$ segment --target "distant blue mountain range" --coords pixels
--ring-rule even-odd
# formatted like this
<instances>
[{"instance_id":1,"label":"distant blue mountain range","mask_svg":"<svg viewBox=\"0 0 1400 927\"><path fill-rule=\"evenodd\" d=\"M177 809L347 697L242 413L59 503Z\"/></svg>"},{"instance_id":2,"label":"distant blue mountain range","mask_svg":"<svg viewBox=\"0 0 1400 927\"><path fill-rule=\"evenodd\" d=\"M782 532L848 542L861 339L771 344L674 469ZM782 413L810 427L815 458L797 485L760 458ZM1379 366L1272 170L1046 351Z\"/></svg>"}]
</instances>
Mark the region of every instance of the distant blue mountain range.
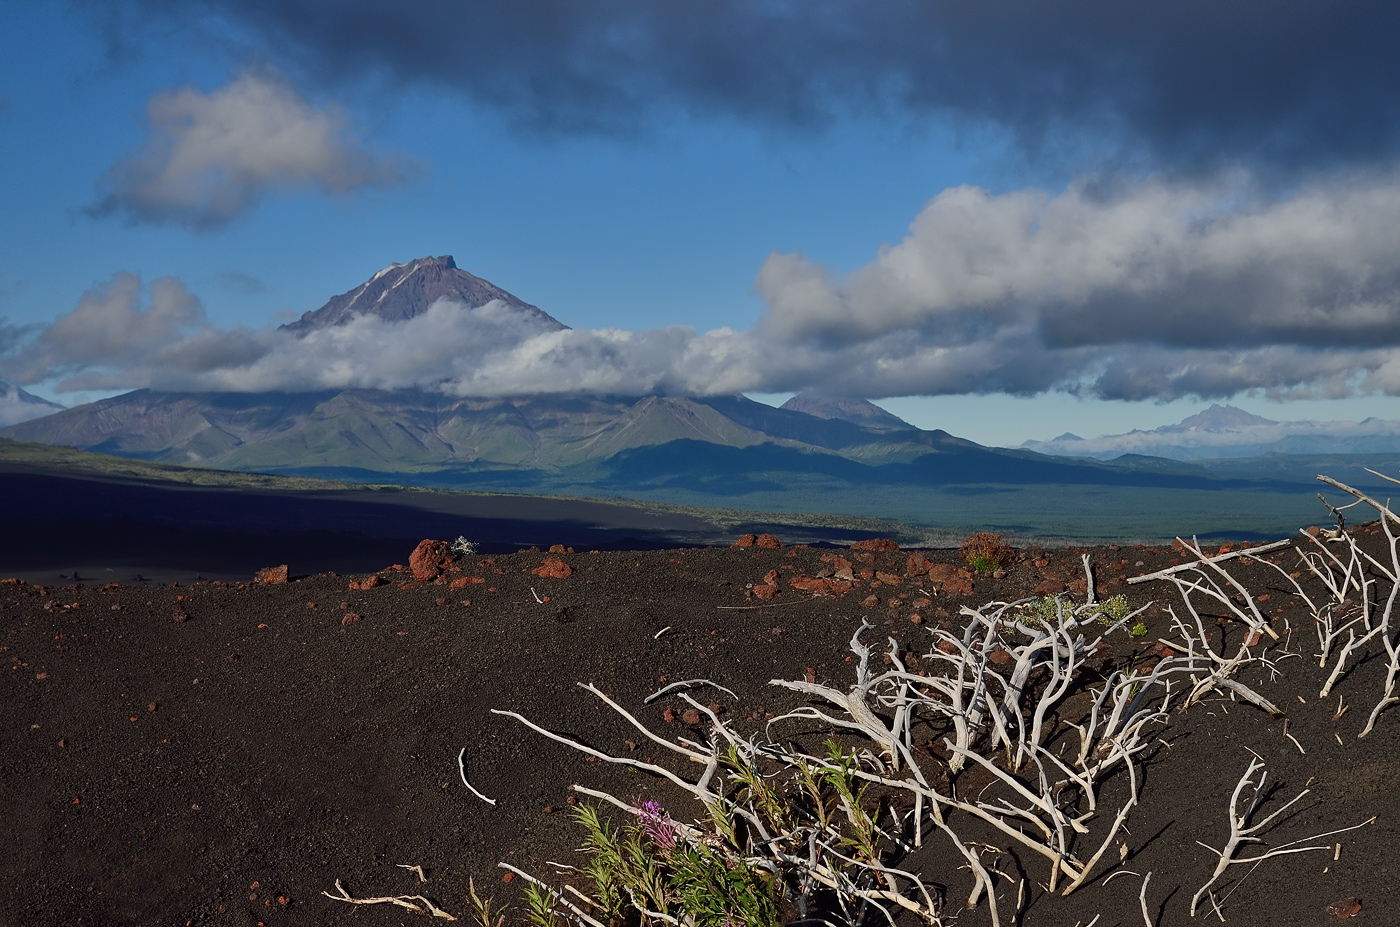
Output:
<instances>
[{"instance_id":1,"label":"distant blue mountain range","mask_svg":"<svg viewBox=\"0 0 1400 927\"><path fill-rule=\"evenodd\" d=\"M1273 421L1228 405L1214 404L1208 409L1174 424L1150 430L1134 430L1124 434L1085 438L1067 433L1047 441L1025 441L1021 448L1049 455L1111 460L1126 454L1161 457L1182 461L1259 457L1270 454L1308 455L1331 454L1400 454L1400 421L1369 418L1359 422L1341 421Z\"/></svg>"}]
</instances>

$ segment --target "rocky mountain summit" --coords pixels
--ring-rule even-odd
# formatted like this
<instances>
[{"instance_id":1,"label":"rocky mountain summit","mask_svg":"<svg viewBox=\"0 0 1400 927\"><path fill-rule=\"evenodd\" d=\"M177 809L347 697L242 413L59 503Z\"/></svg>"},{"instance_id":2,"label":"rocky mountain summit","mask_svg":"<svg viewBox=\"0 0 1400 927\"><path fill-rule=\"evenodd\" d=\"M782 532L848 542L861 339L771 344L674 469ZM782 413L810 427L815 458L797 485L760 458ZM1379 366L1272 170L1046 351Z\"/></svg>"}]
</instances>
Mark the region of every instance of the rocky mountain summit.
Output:
<instances>
[{"instance_id":1,"label":"rocky mountain summit","mask_svg":"<svg viewBox=\"0 0 1400 927\"><path fill-rule=\"evenodd\" d=\"M822 419L847 421L873 431L888 432L918 430L914 426L875 404L863 399L851 399L831 398L804 393L800 393L783 404L782 409L805 413Z\"/></svg>"},{"instance_id":2,"label":"rocky mountain summit","mask_svg":"<svg viewBox=\"0 0 1400 927\"><path fill-rule=\"evenodd\" d=\"M64 410L63 406L41 398L5 381L0 381L0 427L12 425L46 416Z\"/></svg>"},{"instance_id":3,"label":"rocky mountain summit","mask_svg":"<svg viewBox=\"0 0 1400 927\"><path fill-rule=\"evenodd\" d=\"M496 300L533 316L555 331L568 328L543 311L489 282L459 268L451 255L437 257L423 257L404 264L391 264L354 289L334 297L318 309L306 312L299 320L283 325L281 329L301 335L313 330L343 325L356 316L373 316L391 322L407 321L424 313L435 303L445 299L475 310Z\"/></svg>"}]
</instances>

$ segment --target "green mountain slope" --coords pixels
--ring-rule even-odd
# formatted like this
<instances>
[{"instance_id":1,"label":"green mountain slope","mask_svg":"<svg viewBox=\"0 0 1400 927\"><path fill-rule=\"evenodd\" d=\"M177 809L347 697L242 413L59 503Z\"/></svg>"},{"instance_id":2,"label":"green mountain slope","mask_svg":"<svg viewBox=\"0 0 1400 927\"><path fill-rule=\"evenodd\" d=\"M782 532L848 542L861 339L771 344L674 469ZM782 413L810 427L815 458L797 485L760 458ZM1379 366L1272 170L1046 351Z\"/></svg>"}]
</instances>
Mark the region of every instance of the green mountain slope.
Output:
<instances>
[{"instance_id":1,"label":"green mountain slope","mask_svg":"<svg viewBox=\"0 0 1400 927\"><path fill-rule=\"evenodd\" d=\"M457 399L427 392L350 390L305 394L176 394L141 390L0 430L11 439L74 447L161 463L362 482L520 493L643 499L651 502L884 518L950 532L995 528L1009 533L1094 538L1160 538L1186 531L1207 535L1276 536L1328 517L1315 500L1314 474L1323 471L1361 486L1378 484L1361 467L1385 462L1375 459L1283 459L1198 463L1129 456L1110 462L1044 456L1027 450L987 448L940 431L872 429L855 422L771 407L739 397L641 397L534 396L503 399Z\"/></svg>"},{"instance_id":2,"label":"green mountain slope","mask_svg":"<svg viewBox=\"0 0 1400 927\"><path fill-rule=\"evenodd\" d=\"M878 461L913 458L927 452L925 433L890 434L867 431L853 424L773 409L743 398L541 396L506 399L457 399L427 392L350 390L307 394L184 394L140 390L4 429L10 439L61 445L164 462L249 470L294 467L342 468L390 473L410 473L457 467L499 467L556 470L607 459L629 450L688 440L729 447L747 447L768 442Z\"/></svg>"}]
</instances>

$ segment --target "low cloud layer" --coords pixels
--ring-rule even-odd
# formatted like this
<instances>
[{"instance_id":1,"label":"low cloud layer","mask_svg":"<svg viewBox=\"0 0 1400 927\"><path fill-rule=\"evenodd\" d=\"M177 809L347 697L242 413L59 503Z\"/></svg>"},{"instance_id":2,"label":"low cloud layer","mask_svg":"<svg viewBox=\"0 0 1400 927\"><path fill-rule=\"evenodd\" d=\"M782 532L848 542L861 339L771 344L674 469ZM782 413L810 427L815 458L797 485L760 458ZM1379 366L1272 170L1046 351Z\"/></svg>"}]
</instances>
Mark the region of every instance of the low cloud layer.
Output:
<instances>
[{"instance_id":1,"label":"low cloud layer","mask_svg":"<svg viewBox=\"0 0 1400 927\"><path fill-rule=\"evenodd\" d=\"M673 113L786 129L819 127L854 116L918 122L933 114L998 125L1040 156L1074 138L1119 141L1120 150L1165 170L1194 171L1241 162L1285 168L1370 163L1400 149L1400 60L1392 38L1400 31L1400 7L1384 0L1221 3L1195 0L1166 4L1127 4L1114 0L994 0L982 3L726 0L703 3L658 3L653 0L533 0L504 4L297 0L129 0L100 19L136 39L151 18L226 42L229 33L247 37L252 55L267 55L308 77L352 85L370 76L454 93L533 131L634 133Z\"/></svg>"},{"instance_id":2,"label":"low cloud layer","mask_svg":"<svg viewBox=\"0 0 1400 927\"><path fill-rule=\"evenodd\" d=\"M246 71L224 87L207 94L190 87L159 93L148 103L146 143L116 163L101 180L102 196L92 211L98 215L119 215L131 222L178 225L202 230L225 225L243 216L270 194L284 195L310 190L339 194L400 184L408 178L409 168L401 161L371 154L352 136L348 115L335 107L317 109L300 96L282 78L265 71Z\"/></svg>"},{"instance_id":3,"label":"low cloud layer","mask_svg":"<svg viewBox=\"0 0 1400 927\"><path fill-rule=\"evenodd\" d=\"M136 278L120 273L39 335L3 352L0 374L23 385L62 377L61 390L137 388L233 390L420 387L463 396L569 391L702 394L812 390L853 397L1066 391L1112 399L1216 398L1251 392L1282 398L1342 397L1364 391L1400 395L1400 260L1392 231L1400 226L1400 176L1368 172L1299 188L1284 200L1269 198L1244 174L1206 183L1154 180L1118 187L1086 179L1057 194L1032 189L995 194L971 186L947 189L924 206L905 238L844 279L800 254L772 254L760 268L755 286L769 308L751 330L554 331L498 302L474 310L443 301L407 323L362 318L299 338L285 331L214 330L193 295L176 279L155 280L144 297Z\"/></svg>"}]
</instances>

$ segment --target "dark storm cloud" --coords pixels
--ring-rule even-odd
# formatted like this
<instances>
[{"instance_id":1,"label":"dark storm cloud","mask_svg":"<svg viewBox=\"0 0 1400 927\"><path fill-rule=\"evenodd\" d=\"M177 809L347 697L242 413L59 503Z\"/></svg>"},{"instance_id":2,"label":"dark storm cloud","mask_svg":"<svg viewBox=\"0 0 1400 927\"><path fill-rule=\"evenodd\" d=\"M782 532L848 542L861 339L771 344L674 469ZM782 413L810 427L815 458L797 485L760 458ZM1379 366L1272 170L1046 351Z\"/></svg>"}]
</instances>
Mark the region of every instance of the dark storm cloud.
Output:
<instances>
[{"instance_id":1,"label":"dark storm cloud","mask_svg":"<svg viewBox=\"0 0 1400 927\"><path fill-rule=\"evenodd\" d=\"M918 118L936 112L1004 125L1028 148L1044 150L1063 143L1062 130L1102 132L1162 166L1206 170L1219 159L1254 160L1285 166L1366 161L1391 154L1400 146L1400 61L1392 42L1400 30L1400 5L1376 0L1349 3L1188 0L1175 3L989 1L985 2L726 0L699 2L529 0L507 3L356 0L132 0L137 16L102 16L110 34L152 15L198 29L222 20L287 69L354 82L370 75L457 92L533 130L643 132L654 117L672 111L790 127L817 127L851 114Z\"/></svg>"}]
</instances>

